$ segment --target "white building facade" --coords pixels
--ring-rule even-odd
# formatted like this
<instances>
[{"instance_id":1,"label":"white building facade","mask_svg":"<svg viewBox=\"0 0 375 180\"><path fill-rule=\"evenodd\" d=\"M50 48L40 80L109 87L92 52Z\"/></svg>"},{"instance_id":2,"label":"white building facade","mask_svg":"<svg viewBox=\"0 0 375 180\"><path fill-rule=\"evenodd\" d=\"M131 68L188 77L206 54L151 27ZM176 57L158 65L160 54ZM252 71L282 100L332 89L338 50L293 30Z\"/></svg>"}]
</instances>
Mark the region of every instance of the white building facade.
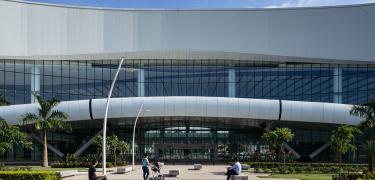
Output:
<instances>
[{"instance_id":1,"label":"white building facade","mask_svg":"<svg viewBox=\"0 0 375 180\"><path fill-rule=\"evenodd\" d=\"M38 92L46 98L56 98L63 101L58 108L68 113L74 130L71 134L50 131L51 156L57 157L72 153L78 156L93 151L85 143L100 132L104 114L105 100L119 61L123 57L125 71L121 71L113 93L109 114L109 131L130 140L134 119L142 105L148 111L142 112L137 133L137 153L149 152L156 158L164 160L181 160L220 161L237 154L243 159L253 160L255 152L263 152L265 148L259 138L265 128L290 127L296 134L296 138L289 146L296 158L327 159L326 148L330 132L340 124L357 125L361 120L348 114L352 105L366 103L375 93L375 4L311 8L263 9L200 9L195 10L111 9L65 6L8 0L0 0L0 95L13 105L0 107L0 115L11 124L18 124L21 116L28 112L37 112L37 106L31 92ZM8 155L7 160L40 160L39 151L31 152L15 148ZM39 146L35 134L30 135L36 139L35 147Z\"/></svg>"}]
</instances>

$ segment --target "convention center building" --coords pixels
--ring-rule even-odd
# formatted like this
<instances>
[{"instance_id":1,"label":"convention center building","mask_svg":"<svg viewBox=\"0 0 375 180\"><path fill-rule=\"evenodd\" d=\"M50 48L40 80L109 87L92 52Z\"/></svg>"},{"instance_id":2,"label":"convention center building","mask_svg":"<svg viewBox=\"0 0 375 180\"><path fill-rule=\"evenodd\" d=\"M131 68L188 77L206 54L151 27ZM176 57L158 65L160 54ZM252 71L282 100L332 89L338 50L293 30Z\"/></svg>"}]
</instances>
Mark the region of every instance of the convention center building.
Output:
<instances>
[{"instance_id":1,"label":"convention center building","mask_svg":"<svg viewBox=\"0 0 375 180\"><path fill-rule=\"evenodd\" d=\"M250 161L255 153L264 153L268 147L259 139L265 130L277 127L289 127L295 134L294 140L286 145L295 158L318 161L330 158L329 140L331 131L341 124L357 125L361 120L349 114L352 105L367 103L375 93L375 4L301 8L253 9L123 9L69 6L12 0L0 0L0 95L12 104L0 107L0 116L10 124L20 125L22 115L29 112L37 113L37 104L32 92L40 93L45 99L56 98L61 100L58 109L69 114L69 121L73 128L71 133L52 131L48 133L50 157L57 159L68 154L79 156L95 151L91 145L92 139L102 132L106 99L117 68L122 58L124 62L114 87L109 109L107 135L115 134L131 143L134 121L139 117L136 129L136 157L148 151L153 157L166 161L223 161L234 155ZM38 133L30 127L22 127L34 140L34 150L26 150L15 146L2 158L9 161L40 161L42 149ZM353 159L361 158L353 154Z\"/></svg>"}]
</instances>

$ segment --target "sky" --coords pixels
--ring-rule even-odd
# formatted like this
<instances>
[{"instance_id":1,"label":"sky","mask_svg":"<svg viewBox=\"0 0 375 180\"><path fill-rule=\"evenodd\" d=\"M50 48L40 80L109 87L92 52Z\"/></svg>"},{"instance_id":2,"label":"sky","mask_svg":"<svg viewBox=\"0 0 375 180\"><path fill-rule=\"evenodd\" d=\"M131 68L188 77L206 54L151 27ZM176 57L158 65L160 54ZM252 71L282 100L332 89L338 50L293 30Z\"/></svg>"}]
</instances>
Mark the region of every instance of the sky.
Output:
<instances>
[{"instance_id":1,"label":"sky","mask_svg":"<svg viewBox=\"0 0 375 180\"><path fill-rule=\"evenodd\" d=\"M371 3L375 3L375 0L28 0L30 1L50 3L59 4L74 5L85 6L102 7L113 8L146 8L177 9L219 8L269 8L292 7L311 7L322 6L341 5L356 4Z\"/></svg>"}]
</instances>

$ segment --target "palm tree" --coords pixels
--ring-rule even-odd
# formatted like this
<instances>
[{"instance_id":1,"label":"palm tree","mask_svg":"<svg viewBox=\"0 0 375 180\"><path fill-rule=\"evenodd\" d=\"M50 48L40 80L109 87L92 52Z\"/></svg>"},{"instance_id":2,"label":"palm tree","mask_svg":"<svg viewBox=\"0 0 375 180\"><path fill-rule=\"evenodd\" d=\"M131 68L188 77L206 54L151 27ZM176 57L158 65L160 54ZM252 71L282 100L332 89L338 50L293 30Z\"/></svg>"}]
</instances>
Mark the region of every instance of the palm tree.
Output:
<instances>
[{"instance_id":1,"label":"palm tree","mask_svg":"<svg viewBox=\"0 0 375 180\"><path fill-rule=\"evenodd\" d=\"M371 137L371 141L374 142L375 140L375 98L372 98L369 102L362 105L354 105L350 111L350 114L353 115L361 117L365 119L366 120L360 123L360 128L363 129L370 129ZM372 173L374 163L375 161L375 156L372 156L370 153L369 155L369 169Z\"/></svg>"},{"instance_id":2,"label":"palm tree","mask_svg":"<svg viewBox=\"0 0 375 180\"><path fill-rule=\"evenodd\" d=\"M23 114L22 121L25 123L34 123L35 128L43 133L43 167L48 167L48 158L47 135L47 130L56 129L60 129L68 131L70 131L71 128L69 124L67 124L64 120L68 119L68 115L64 112L53 109L60 103L60 101L54 98L47 100L45 100L42 96L38 94L33 92L33 96L36 98L39 105L39 112L38 114L28 113L24 115Z\"/></svg>"}]
</instances>

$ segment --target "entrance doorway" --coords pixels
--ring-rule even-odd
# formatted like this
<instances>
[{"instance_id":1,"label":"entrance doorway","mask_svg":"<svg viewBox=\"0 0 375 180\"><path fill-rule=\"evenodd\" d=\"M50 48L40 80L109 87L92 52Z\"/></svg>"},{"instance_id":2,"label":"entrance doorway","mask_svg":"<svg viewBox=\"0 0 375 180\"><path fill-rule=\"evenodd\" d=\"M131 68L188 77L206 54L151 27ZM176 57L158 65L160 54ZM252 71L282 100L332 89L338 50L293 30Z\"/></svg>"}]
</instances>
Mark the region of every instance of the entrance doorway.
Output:
<instances>
[{"instance_id":1,"label":"entrance doorway","mask_svg":"<svg viewBox=\"0 0 375 180\"><path fill-rule=\"evenodd\" d=\"M192 161L196 160L211 161L216 159L217 155L217 145L209 144L155 144L155 148L154 150L155 156L157 159L165 161L166 160Z\"/></svg>"}]
</instances>

